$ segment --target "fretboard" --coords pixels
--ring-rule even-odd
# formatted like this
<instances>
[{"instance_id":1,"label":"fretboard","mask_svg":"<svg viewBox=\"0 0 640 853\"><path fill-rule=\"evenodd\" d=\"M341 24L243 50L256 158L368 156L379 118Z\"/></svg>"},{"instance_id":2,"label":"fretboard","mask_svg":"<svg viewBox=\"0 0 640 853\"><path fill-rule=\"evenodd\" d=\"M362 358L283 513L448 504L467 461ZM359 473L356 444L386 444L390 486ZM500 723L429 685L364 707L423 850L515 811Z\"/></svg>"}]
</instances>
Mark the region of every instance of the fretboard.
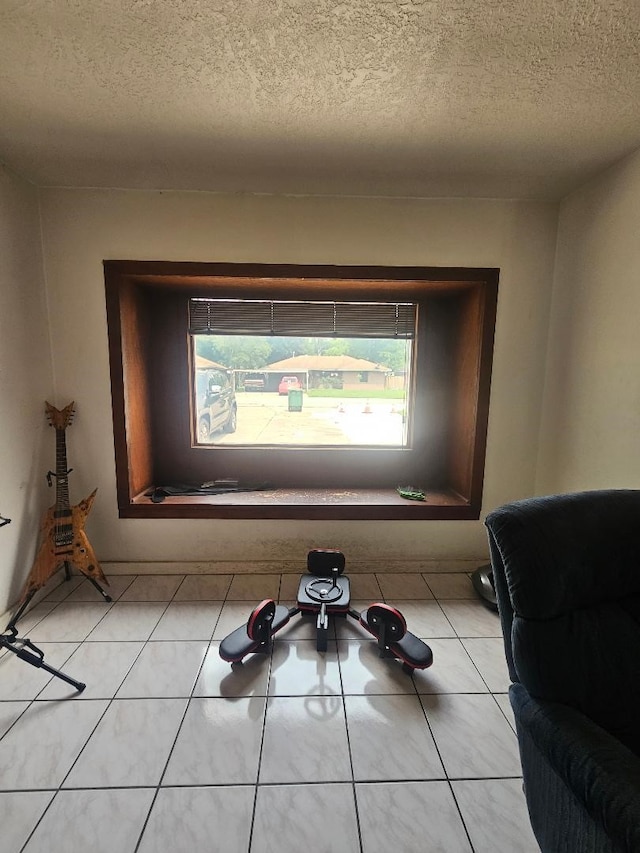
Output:
<instances>
[{"instance_id":1,"label":"fretboard","mask_svg":"<svg viewBox=\"0 0 640 853\"><path fill-rule=\"evenodd\" d=\"M70 505L69 496L66 444L66 436L65 429L56 429L56 510L68 509Z\"/></svg>"}]
</instances>

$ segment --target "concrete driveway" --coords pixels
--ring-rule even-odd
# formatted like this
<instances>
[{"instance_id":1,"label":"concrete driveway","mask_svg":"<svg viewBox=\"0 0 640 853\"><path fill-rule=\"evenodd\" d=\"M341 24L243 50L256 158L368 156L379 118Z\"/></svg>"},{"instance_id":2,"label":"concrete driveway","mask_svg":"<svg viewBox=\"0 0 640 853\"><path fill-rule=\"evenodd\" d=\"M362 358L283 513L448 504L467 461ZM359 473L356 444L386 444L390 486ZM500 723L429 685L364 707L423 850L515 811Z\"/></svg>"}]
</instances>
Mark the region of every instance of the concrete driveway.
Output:
<instances>
[{"instance_id":1,"label":"concrete driveway","mask_svg":"<svg viewBox=\"0 0 640 853\"><path fill-rule=\"evenodd\" d=\"M334 445L403 446L404 425L399 407L400 401L380 400L317 398L303 394L302 412L292 412L288 411L288 397L271 392L241 392L236 394L238 406L237 431L232 434L217 433L211 443L227 445Z\"/></svg>"}]
</instances>

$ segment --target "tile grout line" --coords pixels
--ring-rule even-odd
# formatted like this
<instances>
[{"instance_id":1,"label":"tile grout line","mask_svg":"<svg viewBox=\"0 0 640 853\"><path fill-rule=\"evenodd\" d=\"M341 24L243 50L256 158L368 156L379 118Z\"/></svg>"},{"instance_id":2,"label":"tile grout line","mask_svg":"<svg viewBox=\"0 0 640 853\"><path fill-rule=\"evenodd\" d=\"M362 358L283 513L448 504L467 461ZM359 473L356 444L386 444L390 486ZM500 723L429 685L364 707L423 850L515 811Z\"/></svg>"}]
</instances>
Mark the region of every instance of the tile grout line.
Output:
<instances>
[{"instance_id":1,"label":"tile grout line","mask_svg":"<svg viewBox=\"0 0 640 853\"><path fill-rule=\"evenodd\" d=\"M495 782L506 781L521 782L523 778L519 775L512 775L500 776L480 776L422 777L376 778L355 780L355 784L374 786L380 784L428 783L467 782ZM207 788L218 789L222 788L241 789L256 788L256 782L211 783L207 782L198 783L186 782L181 783L178 782L160 786L163 789L176 789ZM154 789L159 786L154 784L138 784L134 785L119 784L115 785L93 785L71 786L63 789L62 793L74 791L144 790ZM259 788L288 787L320 787L330 785L351 785L351 780L317 781L312 780L303 782L297 781L264 782L259 784ZM58 789L47 787L43 788L11 788L3 789L0 794L47 793L53 795L58 793Z\"/></svg>"},{"instance_id":2,"label":"tile grout line","mask_svg":"<svg viewBox=\"0 0 640 853\"><path fill-rule=\"evenodd\" d=\"M96 722L76 757L65 775L64 773L59 783L55 788L45 790L53 790L53 796L48 805L34 826L22 849L23 851L51 806L61 792L64 782L75 765L104 717L113 700L113 699L108 700L104 710ZM84 702L92 702L105 701L104 699L84 700ZM48 700L53 702L65 700ZM32 700L32 704L35 704L35 700Z\"/></svg>"},{"instance_id":3,"label":"tile grout line","mask_svg":"<svg viewBox=\"0 0 640 853\"><path fill-rule=\"evenodd\" d=\"M136 843L134 847L134 853L139 850L156 802L158 798L166 772L193 698L193 693L210 649L213 635L224 605L224 600L211 631L207 647L193 682L190 693L185 704L184 710L171 745L168 752L167 757L157 783L154 787L155 790ZM151 636L157 628L159 623L171 604L176 600L176 596L186 579L186 574L176 589L172 598L149 637L143 648L151 641Z\"/></svg>"},{"instance_id":4,"label":"tile grout line","mask_svg":"<svg viewBox=\"0 0 640 853\"><path fill-rule=\"evenodd\" d=\"M40 824L51 807L58 794L58 790L52 792L52 796L39 818L34 825L28 836L25 841L24 845L20 848L20 853L23 853L37 829Z\"/></svg>"},{"instance_id":5,"label":"tile grout line","mask_svg":"<svg viewBox=\"0 0 640 853\"><path fill-rule=\"evenodd\" d=\"M484 677L478 666L464 643L464 639L497 639L490 637L484 637L480 638L472 637L457 637L466 654L483 682L487 687L488 694L491 695L502 714L515 735L515 730L509 718L495 698L496 692L491 689L488 682ZM459 690L456 695L460 694Z\"/></svg>"},{"instance_id":6,"label":"tile grout line","mask_svg":"<svg viewBox=\"0 0 640 853\"><path fill-rule=\"evenodd\" d=\"M71 764L66 774L64 774L59 784L54 790L53 796L43 813L37 821L27 839L22 849L24 851L29 843L33 835L51 806L58 796L64 791L63 787L64 783L69 776L84 752L88 744L114 702L118 691L128 676L135 663L139 658L150 639L145 640L147 641L142 641L142 646L137 656L128 669L126 674L114 692L113 696L107 700L106 706L89 735L85 741L78 754ZM81 642L76 651L87 641L87 638L103 620L117 602L109 602L109 606L104 614L98 621ZM166 611L170 603L170 599L158 619L150 634L151 634ZM80 700L81 701L89 702L96 701L105 701L104 699ZM44 701L62 701L60 700L40 700L40 704ZM29 707L37 701L33 699ZM95 790L104 790L104 787L100 787ZM53 680L49 679L46 686ZM86 790L85 788L75 789L76 790ZM127 590L134 582L127 587ZM85 602L75 602L81 604Z\"/></svg>"},{"instance_id":7,"label":"tile grout line","mask_svg":"<svg viewBox=\"0 0 640 853\"><path fill-rule=\"evenodd\" d=\"M451 779L443 758L441 751L435 736L425 707L423 703L416 684L412 674L412 680L415 692L423 712L424 717L445 775L445 779L452 797L453 797L457 812L465 832L470 847L471 853L474 853L474 847L460 808L451 783ZM452 624L458 642L460 639L456 630Z\"/></svg>"},{"instance_id":8,"label":"tile grout line","mask_svg":"<svg viewBox=\"0 0 640 853\"><path fill-rule=\"evenodd\" d=\"M344 715L347 744L348 748L349 762L351 773L351 786L355 812L357 834L360 848L360 853L364 853L363 847L362 830L357 796L355 775L353 763L353 756L350 739L347 709L345 700L344 685L342 677L342 671L340 658L339 643L336 638L336 654L338 663L341 691L341 696Z\"/></svg>"},{"instance_id":9,"label":"tile grout line","mask_svg":"<svg viewBox=\"0 0 640 853\"><path fill-rule=\"evenodd\" d=\"M259 787L261 783L259 782L261 769L264 743L265 737L269 698L269 692L273 663L273 640L270 644L270 649L268 667L268 673L266 681L265 694L265 701L260 744L259 750L253 804L249 829L248 844L247 853L251 853L251 849L253 845L253 837L257 807ZM277 595L279 596L281 582L281 578Z\"/></svg>"},{"instance_id":10,"label":"tile grout line","mask_svg":"<svg viewBox=\"0 0 640 853\"><path fill-rule=\"evenodd\" d=\"M263 750L265 737L269 698L269 691L273 666L273 659L274 641L272 636L270 643L270 649L268 667L268 671L265 689L265 703L260 744L258 756L258 760L253 804L249 830L247 853L251 853L251 849L253 845L253 837L260 784L259 780L261 771ZM282 588L282 572L279 576L277 601L280 601L280 596Z\"/></svg>"},{"instance_id":11,"label":"tile grout line","mask_svg":"<svg viewBox=\"0 0 640 853\"><path fill-rule=\"evenodd\" d=\"M213 638L225 605L229 600L228 595L235 575L231 575L224 598L221 603L220 610L213 625L206 650L194 679L186 705L159 779L155 786L155 791L136 844L134 853L138 851L141 844L157 799L163 787L162 783L164 779L187 714L194 698L219 698L217 697L193 697L200 676L205 665L206 659L213 646ZM176 590L170 603L174 602L178 591L186 579L186 575ZM170 787L192 787L191 785ZM201 787L221 787L219 786L197 786ZM255 808L255 793L254 795L254 810ZM265 701L265 715L266 713L266 699ZM169 642L180 642L173 640ZM257 781L255 786L257 792ZM150 638L147 642L151 642Z\"/></svg>"}]
</instances>

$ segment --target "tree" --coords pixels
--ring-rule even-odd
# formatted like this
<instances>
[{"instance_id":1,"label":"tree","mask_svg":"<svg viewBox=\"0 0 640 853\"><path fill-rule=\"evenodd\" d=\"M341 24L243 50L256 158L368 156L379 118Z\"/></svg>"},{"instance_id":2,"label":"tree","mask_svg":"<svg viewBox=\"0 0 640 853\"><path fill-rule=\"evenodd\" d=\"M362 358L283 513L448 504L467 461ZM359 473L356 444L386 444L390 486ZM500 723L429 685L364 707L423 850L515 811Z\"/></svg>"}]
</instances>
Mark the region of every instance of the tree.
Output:
<instances>
[{"instance_id":1,"label":"tree","mask_svg":"<svg viewBox=\"0 0 640 853\"><path fill-rule=\"evenodd\" d=\"M233 369L258 369L264 366L270 359L271 348L267 338L255 336L243 336L197 335L196 340L196 353Z\"/></svg>"},{"instance_id":2,"label":"tree","mask_svg":"<svg viewBox=\"0 0 640 853\"><path fill-rule=\"evenodd\" d=\"M408 349L408 344L405 340L383 339L353 339L350 354L355 357L362 358L387 367L396 372L403 372L406 368Z\"/></svg>"},{"instance_id":3,"label":"tree","mask_svg":"<svg viewBox=\"0 0 640 853\"><path fill-rule=\"evenodd\" d=\"M389 368L395 372L403 372L406 368L408 349L408 342L403 340L383 339L356 339L313 337L304 338L299 337L248 335L196 335L196 354L234 369L260 370L268 364L288 359L298 355L325 355L330 356L349 355L356 358L361 358Z\"/></svg>"},{"instance_id":4,"label":"tree","mask_svg":"<svg viewBox=\"0 0 640 853\"><path fill-rule=\"evenodd\" d=\"M322 354L330 356L350 355L351 341L344 339L329 339L325 348Z\"/></svg>"}]
</instances>

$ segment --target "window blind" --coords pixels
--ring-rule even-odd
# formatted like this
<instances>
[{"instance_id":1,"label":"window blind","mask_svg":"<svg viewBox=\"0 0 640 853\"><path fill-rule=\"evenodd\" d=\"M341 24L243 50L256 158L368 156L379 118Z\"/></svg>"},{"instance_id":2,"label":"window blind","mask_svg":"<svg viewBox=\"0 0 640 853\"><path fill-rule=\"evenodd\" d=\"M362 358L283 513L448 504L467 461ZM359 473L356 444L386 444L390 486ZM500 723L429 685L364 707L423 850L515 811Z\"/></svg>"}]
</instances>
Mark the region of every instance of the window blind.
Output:
<instances>
[{"instance_id":1,"label":"window blind","mask_svg":"<svg viewBox=\"0 0 640 853\"><path fill-rule=\"evenodd\" d=\"M189 330L191 334L254 335L281 336L361 338L389 338L412 339L415 334L417 308L416 303L297 301L191 298L189 302Z\"/></svg>"}]
</instances>

